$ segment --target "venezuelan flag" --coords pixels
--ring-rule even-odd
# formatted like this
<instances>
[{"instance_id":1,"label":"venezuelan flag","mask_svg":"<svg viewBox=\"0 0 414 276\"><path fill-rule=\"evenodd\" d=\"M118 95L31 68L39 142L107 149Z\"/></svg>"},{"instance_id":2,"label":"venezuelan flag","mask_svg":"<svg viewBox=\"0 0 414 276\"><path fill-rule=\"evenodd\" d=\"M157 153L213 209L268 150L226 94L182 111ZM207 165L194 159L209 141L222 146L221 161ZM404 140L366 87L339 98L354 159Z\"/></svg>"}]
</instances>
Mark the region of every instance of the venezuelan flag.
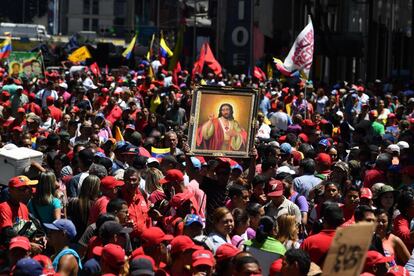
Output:
<instances>
[{"instance_id":1,"label":"venezuelan flag","mask_svg":"<svg viewBox=\"0 0 414 276\"><path fill-rule=\"evenodd\" d=\"M162 158L166 156L170 155L170 148L159 148L151 147L151 153L152 157L157 158Z\"/></svg>"},{"instance_id":2,"label":"venezuelan flag","mask_svg":"<svg viewBox=\"0 0 414 276\"><path fill-rule=\"evenodd\" d=\"M171 50L167 45L163 37L164 36L161 36L160 43L160 48L159 48L161 56L164 57L164 58L173 56L173 52Z\"/></svg>"},{"instance_id":3,"label":"venezuelan flag","mask_svg":"<svg viewBox=\"0 0 414 276\"><path fill-rule=\"evenodd\" d=\"M135 43L136 45L137 35L139 34L136 34L133 38L128 46L124 52L123 52L122 56L126 58L126 59L130 59L132 55L132 53L134 49Z\"/></svg>"},{"instance_id":4,"label":"venezuelan flag","mask_svg":"<svg viewBox=\"0 0 414 276\"><path fill-rule=\"evenodd\" d=\"M0 59L4 59L9 57L12 50L11 39L11 35L8 35L6 39L1 43L0 44Z\"/></svg>"}]
</instances>

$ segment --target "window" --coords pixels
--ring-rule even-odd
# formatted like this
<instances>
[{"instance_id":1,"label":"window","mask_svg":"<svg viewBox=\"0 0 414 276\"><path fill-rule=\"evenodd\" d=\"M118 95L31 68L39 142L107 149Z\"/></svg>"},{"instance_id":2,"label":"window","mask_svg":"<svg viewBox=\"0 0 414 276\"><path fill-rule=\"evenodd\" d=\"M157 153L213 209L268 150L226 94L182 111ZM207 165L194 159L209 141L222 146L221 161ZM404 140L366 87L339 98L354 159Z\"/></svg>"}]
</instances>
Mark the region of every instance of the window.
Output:
<instances>
[{"instance_id":1,"label":"window","mask_svg":"<svg viewBox=\"0 0 414 276\"><path fill-rule=\"evenodd\" d=\"M83 0L83 14L90 14L90 0Z\"/></svg>"},{"instance_id":2,"label":"window","mask_svg":"<svg viewBox=\"0 0 414 276\"><path fill-rule=\"evenodd\" d=\"M92 31L94 31L98 32L98 30L99 20L97 19L92 19Z\"/></svg>"},{"instance_id":3,"label":"window","mask_svg":"<svg viewBox=\"0 0 414 276\"><path fill-rule=\"evenodd\" d=\"M99 0L92 0L92 14L97 15L99 14Z\"/></svg>"},{"instance_id":4,"label":"window","mask_svg":"<svg viewBox=\"0 0 414 276\"><path fill-rule=\"evenodd\" d=\"M84 18L83 21L83 30L88 31L89 29L89 19L88 18Z\"/></svg>"}]
</instances>

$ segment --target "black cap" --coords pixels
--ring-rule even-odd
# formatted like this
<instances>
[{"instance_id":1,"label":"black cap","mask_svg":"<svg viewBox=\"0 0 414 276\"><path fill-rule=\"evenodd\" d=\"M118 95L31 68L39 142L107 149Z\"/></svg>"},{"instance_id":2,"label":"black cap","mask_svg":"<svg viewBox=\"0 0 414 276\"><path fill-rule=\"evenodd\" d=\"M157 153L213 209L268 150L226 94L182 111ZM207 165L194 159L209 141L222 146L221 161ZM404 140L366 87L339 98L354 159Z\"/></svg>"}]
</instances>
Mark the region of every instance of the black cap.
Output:
<instances>
[{"instance_id":1,"label":"black cap","mask_svg":"<svg viewBox=\"0 0 414 276\"><path fill-rule=\"evenodd\" d=\"M129 271L130 271L130 275L134 276L145 275L155 275L152 263L151 262L151 261L145 258L136 258L130 262L130 266Z\"/></svg>"},{"instance_id":2,"label":"black cap","mask_svg":"<svg viewBox=\"0 0 414 276\"><path fill-rule=\"evenodd\" d=\"M99 237L103 240L107 240L111 239L113 235L118 234L126 234L132 232L132 229L130 228L123 227L121 224L115 221L108 221L104 223L103 223L99 230Z\"/></svg>"}]
</instances>

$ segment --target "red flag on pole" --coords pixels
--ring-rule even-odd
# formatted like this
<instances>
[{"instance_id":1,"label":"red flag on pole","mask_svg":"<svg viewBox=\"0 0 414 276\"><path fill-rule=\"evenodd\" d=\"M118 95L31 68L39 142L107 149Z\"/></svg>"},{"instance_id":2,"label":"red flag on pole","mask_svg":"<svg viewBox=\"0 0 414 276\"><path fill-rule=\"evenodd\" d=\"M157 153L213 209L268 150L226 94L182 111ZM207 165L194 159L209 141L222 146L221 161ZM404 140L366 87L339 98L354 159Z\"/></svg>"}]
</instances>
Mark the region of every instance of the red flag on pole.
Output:
<instances>
[{"instance_id":1,"label":"red flag on pole","mask_svg":"<svg viewBox=\"0 0 414 276\"><path fill-rule=\"evenodd\" d=\"M203 44L200 50L199 58L198 59L194 64L193 70L192 72L192 76L194 79L195 74L199 73L200 74L201 74L204 66L205 58L205 44Z\"/></svg>"},{"instance_id":2,"label":"red flag on pole","mask_svg":"<svg viewBox=\"0 0 414 276\"><path fill-rule=\"evenodd\" d=\"M97 63L95 62L89 66L92 73L96 76L100 76L101 74L100 69Z\"/></svg>"},{"instance_id":3,"label":"red flag on pole","mask_svg":"<svg viewBox=\"0 0 414 276\"><path fill-rule=\"evenodd\" d=\"M264 72L259 67L255 66L254 69L254 71L253 76L259 80L260 81L264 81L266 78L266 76Z\"/></svg>"},{"instance_id":4,"label":"red flag on pole","mask_svg":"<svg viewBox=\"0 0 414 276\"><path fill-rule=\"evenodd\" d=\"M206 42L205 45L206 50L205 57L205 62L210 69L217 75L221 73L222 69L222 68L218 61L215 59L214 54L213 54L209 45L210 44Z\"/></svg>"},{"instance_id":5,"label":"red flag on pole","mask_svg":"<svg viewBox=\"0 0 414 276\"><path fill-rule=\"evenodd\" d=\"M177 76L178 74L181 70L181 66L179 61L177 61L177 62L172 73L173 81L174 84L178 85L178 78Z\"/></svg>"}]
</instances>

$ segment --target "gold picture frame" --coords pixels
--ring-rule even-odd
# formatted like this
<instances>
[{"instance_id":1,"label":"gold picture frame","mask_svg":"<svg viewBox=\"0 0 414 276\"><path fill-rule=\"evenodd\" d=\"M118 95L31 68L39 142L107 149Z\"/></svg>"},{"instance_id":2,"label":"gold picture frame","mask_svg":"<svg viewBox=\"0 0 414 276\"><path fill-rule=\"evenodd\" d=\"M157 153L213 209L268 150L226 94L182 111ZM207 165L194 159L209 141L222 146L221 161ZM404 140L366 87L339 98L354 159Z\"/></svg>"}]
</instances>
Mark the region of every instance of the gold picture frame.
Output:
<instances>
[{"instance_id":1,"label":"gold picture frame","mask_svg":"<svg viewBox=\"0 0 414 276\"><path fill-rule=\"evenodd\" d=\"M192 100L192 108L189 123L189 138L190 154L195 155L224 157L247 158L253 145L255 135L257 110L258 106L258 92L252 89L212 86L200 86L195 89Z\"/></svg>"}]
</instances>

